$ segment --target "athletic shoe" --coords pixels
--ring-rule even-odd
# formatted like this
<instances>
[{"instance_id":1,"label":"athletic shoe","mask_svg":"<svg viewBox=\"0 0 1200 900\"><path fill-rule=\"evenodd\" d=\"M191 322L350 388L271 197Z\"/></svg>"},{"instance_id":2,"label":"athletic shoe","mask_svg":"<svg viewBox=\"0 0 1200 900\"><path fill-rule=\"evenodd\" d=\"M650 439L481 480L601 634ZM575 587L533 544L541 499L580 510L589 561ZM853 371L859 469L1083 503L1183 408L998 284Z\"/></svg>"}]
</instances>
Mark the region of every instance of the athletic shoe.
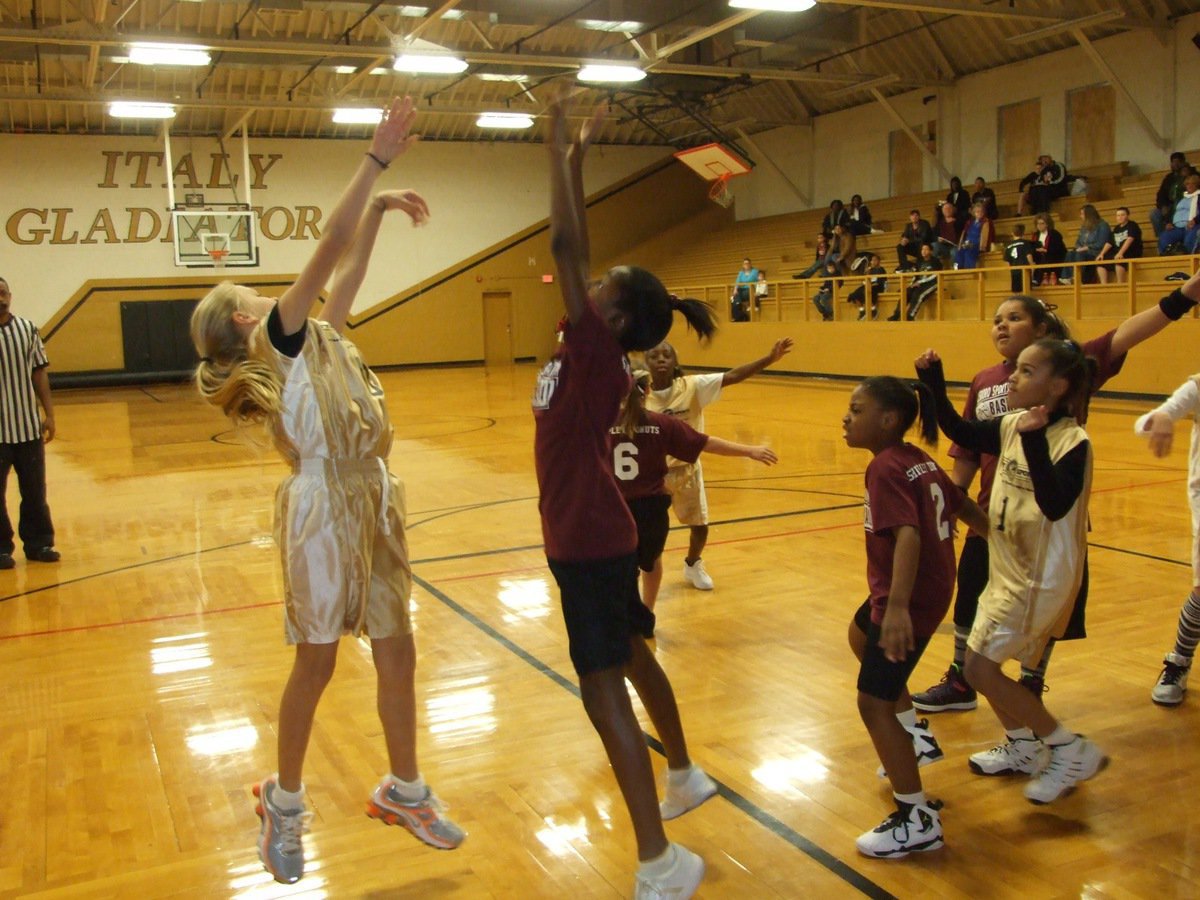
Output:
<instances>
[{"instance_id":1,"label":"athletic shoe","mask_svg":"<svg viewBox=\"0 0 1200 900\"><path fill-rule=\"evenodd\" d=\"M27 560L32 561L50 563L57 562L61 559L59 552L48 546L43 547L29 548L25 550L25 556Z\"/></svg>"},{"instance_id":2,"label":"athletic shoe","mask_svg":"<svg viewBox=\"0 0 1200 900\"><path fill-rule=\"evenodd\" d=\"M861 854L874 858L893 859L903 858L910 853L934 850L944 845L942 828L937 810L929 805L910 807L907 811L897 810L890 815L876 828L859 836L856 840L856 847Z\"/></svg>"},{"instance_id":3,"label":"athletic shoe","mask_svg":"<svg viewBox=\"0 0 1200 900\"><path fill-rule=\"evenodd\" d=\"M1057 284L1062 285L1069 286L1073 284L1073 278L1069 277L1064 278L1060 278Z\"/></svg>"},{"instance_id":4,"label":"athletic shoe","mask_svg":"<svg viewBox=\"0 0 1200 900\"><path fill-rule=\"evenodd\" d=\"M264 866L277 882L288 884L296 883L304 875L304 858L302 836L308 829L312 814L302 809L284 811L275 806L272 800L273 794L278 788L276 776L272 776L253 786L252 792L259 801L255 809L261 820L258 850L260 858Z\"/></svg>"},{"instance_id":5,"label":"athletic shoe","mask_svg":"<svg viewBox=\"0 0 1200 900\"><path fill-rule=\"evenodd\" d=\"M952 663L940 682L923 692L912 695L913 705L919 711L931 713L956 710L974 710L977 706L977 693L966 681L959 664Z\"/></svg>"},{"instance_id":6,"label":"athletic shoe","mask_svg":"<svg viewBox=\"0 0 1200 900\"><path fill-rule=\"evenodd\" d=\"M1108 759L1095 744L1080 735L1076 735L1075 739L1069 743L1050 747L1050 761L1046 768L1033 778L1026 787L1024 793L1027 799L1036 804L1046 804L1072 791L1079 782L1089 779L1108 764Z\"/></svg>"},{"instance_id":7,"label":"athletic shoe","mask_svg":"<svg viewBox=\"0 0 1200 900\"><path fill-rule=\"evenodd\" d=\"M690 565L685 560L684 569L684 577L694 588L705 591L713 590L714 584L704 567L703 560L697 559L695 563Z\"/></svg>"},{"instance_id":8,"label":"athletic shoe","mask_svg":"<svg viewBox=\"0 0 1200 900\"><path fill-rule=\"evenodd\" d=\"M699 766L693 765L685 782L677 787L672 785L671 780L667 776L664 798L660 804L660 814L664 821L673 819L704 803L718 792L718 786Z\"/></svg>"},{"instance_id":9,"label":"athletic shoe","mask_svg":"<svg viewBox=\"0 0 1200 900\"><path fill-rule=\"evenodd\" d=\"M11 569L15 567L15 562L11 553L0 553L0 570L7 569Z\"/></svg>"},{"instance_id":10,"label":"athletic shoe","mask_svg":"<svg viewBox=\"0 0 1200 900\"><path fill-rule=\"evenodd\" d=\"M1187 281L1191 277L1187 272L1177 271L1165 277L1165 281Z\"/></svg>"},{"instance_id":11,"label":"athletic shoe","mask_svg":"<svg viewBox=\"0 0 1200 900\"><path fill-rule=\"evenodd\" d=\"M390 825L401 825L426 844L439 849L453 849L458 847L466 837L465 831L441 814L445 808L428 787L422 800L411 802L403 800L397 792L393 780L385 777L376 788L367 806L367 815Z\"/></svg>"},{"instance_id":12,"label":"athletic shoe","mask_svg":"<svg viewBox=\"0 0 1200 900\"><path fill-rule=\"evenodd\" d=\"M685 900L692 897L703 878L705 871L705 863L701 857L678 844L672 843L668 846L676 855L670 870L662 877L653 879L639 874L635 882L634 900Z\"/></svg>"},{"instance_id":13,"label":"athletic shoe","mask_svg":"<svg viewBox=\"0 0 1200 900\"><path fill-rule=\"evenodd\" d=\"M977 775L995 776L1022 773L1033 775L1042 768L1044 749L1042 742L1035 738L1011 739L989 750L973 754L969 760L969 768Z\"/></svg>"},{"instance_id":14,"label":"athletic shoe","mask_svg":"<svg viewBox=\"0 0 1200 900\"><path fill-rule=\"evenodd\" d=\"M919 768L940 760L944 758L944 753L930 729L928 719L922 719L912 728L906 728L912 739L915 757ZM885 768L881 765L877 770L878 777L882 779L887 777Z\"/></svg>"},{"instance_id":15,"label":"athletic shoe","mask_svg":"<svg viewBox=\"0 0 1200 900\"><path fill-rule=\"evenodd\" d=\"M1050 689L1045 685L1044 678L1040 676L1022 674L1019 678L1018 683L1032 694L1040 703L1044 703L1042 695Z\"/></svg>"},{"instance_id":16,"label":"athletic shoe","mask_svg":"<svg viewBox=\"0 0 1200 900\"><path fill-rule=\"evenodd\" d=\"M1152 691L1152 699L1154 703L1164 706L1176 706L1182 702L1187 686L1187 682L1191 659L1171 652L1164 658L1164 667Z\"/></svg>"},{"instance_id":17,"label":"athletic shoe","mask_svg":"<svg viewBox=\"0 0 1200 900\"><path fill-rule=\"evenodd\" d=\"M865 306L860 308L856 321L863 321L866 317L866 310Z\"/></svg>"}]
</instances>

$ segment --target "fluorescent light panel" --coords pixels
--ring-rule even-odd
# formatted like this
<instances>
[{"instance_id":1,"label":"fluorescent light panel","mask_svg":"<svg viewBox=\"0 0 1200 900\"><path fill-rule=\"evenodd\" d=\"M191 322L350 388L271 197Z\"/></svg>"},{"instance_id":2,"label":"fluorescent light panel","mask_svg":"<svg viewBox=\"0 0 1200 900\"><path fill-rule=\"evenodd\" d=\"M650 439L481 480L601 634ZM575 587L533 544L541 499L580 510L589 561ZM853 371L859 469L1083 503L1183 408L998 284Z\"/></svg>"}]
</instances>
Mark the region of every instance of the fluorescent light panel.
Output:
<instances>
[{"instance_id":1,"label":"fluorescent light panel","mask_svg":"<svg viewBox=\"0 0 1200 900\"><path fill-rule=\"evenodd\" d=\"M121 118L162 119L173 118L176 114L175 107L169 104L148 102L136 102L114 101L109 104L108 111L111 116Z\"/></svg>"},{"instance_id":2,"label":"fluorescent light panel","mask_svg":"<svg viewBox=\"0 0 1200 900\"><path fill-rule=\"evenodd\" d=\"M729 6L733 8L746 9L753 9L778 12L802 12L813 8L816 4L816 0L729 0Z\"/></svg>"},{"instance_id":3,"label":"fluorescent light panel","mask_svg":"<svg viewBox=\"0 0 1200 900\"><path fill-rule=\"evenodd\" d=\"M531 127L534 121L532 116L524 113L496 112L484 112L476 120L476 126L483 128L508 129L523 129Z\"/></svg>"},{"instance_id":4,"label":"fluorescent light panel","mask_svg":"<svg viewBox=\"0 0 1200 900\"><path fill-rule=\"evenodd\" d=\"M130 45L129 58L131 63L145 65L180 66L206 66L212 61L206 47L199 45L171 44L167 43L137 43Z\"/></svg>"},{"instance_id":5,"label":"fluorescent light panel","mask_svg":"<svg viewBox=\"0 0 1200 900\"><path fill-rule=\"evenodd\" d=\"M397 71L419 74L438 74L449 75L461 73L467 69L469 63L452 55L403 53L394 60L393 68Z\"/></svg>"},{"instance_id":6,"label":"fluorescent light panel","mask_svg":"<svg viewBox=\"0 0 1200 900\"><path fill-rule=\"evenodd\" d=\"M577 77L579 81L590 83L630 83L640 81L646 77L646 73L641 69L632 65L606 64L587 64L580 68Z\"/></svg>"},{"instance_id":7,"label":"fluorescent light panel","mask_svg":"<svg viewBox=\"0 0 1200 900\"><path fill-rule=\"evenodd\" d=\"M500 82L523 83L530 81L530 75L519 73L513 74L491 73L476 73L475 77L485 81Z\"/></svg>"},{"instance_id":8,"label":"fluorescent light panel","mask_svg":"<svg viewBox=\"0 0 1200 900\"><path fill-rule=\"evenodd\" d=\"M378 124L382 119L384 110L376 108L338 108L333 111L332 122L339 124Z\"/></svg>"}]
</instances>

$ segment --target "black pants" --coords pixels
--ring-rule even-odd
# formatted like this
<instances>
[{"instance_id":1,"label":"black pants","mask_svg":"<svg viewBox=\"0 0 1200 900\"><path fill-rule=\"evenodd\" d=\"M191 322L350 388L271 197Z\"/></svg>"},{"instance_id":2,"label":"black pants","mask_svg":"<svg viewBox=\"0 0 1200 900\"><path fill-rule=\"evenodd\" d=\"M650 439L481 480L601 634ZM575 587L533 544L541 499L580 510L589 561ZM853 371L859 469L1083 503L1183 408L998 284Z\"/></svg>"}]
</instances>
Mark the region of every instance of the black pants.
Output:
<instances>
[{"instance_id":1,"label":"black pants","mask_svg":"<svg viewBox=\"0 0 1200 900\"><path fill-rule=\"evenodd\" d=\"M10 468L15 470L21 499L19 513L19 534L26 551L54 545L54 531L46 498L45 464L44 443L40 440L11 444L0 443L0 552L12 554L14 547L14 532L6 506L6 488Z\"/></svg>"}]
</instances>

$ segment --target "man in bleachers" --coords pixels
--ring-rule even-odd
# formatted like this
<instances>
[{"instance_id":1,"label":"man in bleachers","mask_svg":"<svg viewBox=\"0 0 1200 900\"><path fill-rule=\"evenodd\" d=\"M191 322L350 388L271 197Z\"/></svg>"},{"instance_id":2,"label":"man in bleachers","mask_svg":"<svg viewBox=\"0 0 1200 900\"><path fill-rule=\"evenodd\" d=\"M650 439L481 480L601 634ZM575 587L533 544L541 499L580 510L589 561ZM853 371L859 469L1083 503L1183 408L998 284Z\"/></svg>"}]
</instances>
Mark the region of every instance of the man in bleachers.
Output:
<instances>
[{"instance_id":1,"label":"man in bleachers","mask_svg":"<svg viewBox=\"0 0 1200 900\"><path fill-rule=\"evenodd\" d=\"M1049 212L1053 200L1066 196L1070 189L1065 165L1055 161L1048 153L1038 157L1037 167L1020 182L1019 188L1022 192L1018 202L1018 215L1024 215L1028 212L1039 213Z\"/></svg>"},{"instance_id":2,"label":"man in bleachers","mask_svg":"<svg viewBox=\"0 0 1200 900\"><path fill-rule=\"evenodd\" d=\"M932 252L940 260L950 260L958 246L966 223L958 216L956 207L952 203L947 202L942 205L942 217L934 229L935 239L932 245Z\"/></svg>"},{"instance_id":3,"label":"man in bleachers","mask_svg":"<svg viewBox=\"0 0 1200 900\"><path fill-rule=\"evenodd\" d=\"M1130 218L1130 210L1126 207L1119 207L1116 212L1113 233L1112 249L1109 256L1113 263L1110 268L1114 271L1118 284L1128 281L1128 265L1121 265L1122 260L1140 258L1143 254L1142 232L1139 225Z\"/></svg>"},{"instance_id":4,"label":"man in bleachers","mask_svg":"<svg viewBox=\"0 0 1200 900\"><path fill-rule=\"evenodd\" d=\"M1170 225L1175 208L1184 191L1184 176L1183 171L1188 164L1184 153L1177 151L1170 155L1170 170L1164 177L1156 196L1154 209L1149 212L1150 223L1156 237L1161 236L1162 232Z\"/></svg>"},{"instance_id":5,"label":"man in bleachers","mask_svg":"<svg viewBox=\"0 0 1200 900\"><path fill-rule=\"evenodd\" d=\"M1167 255L1195 252L1199 232L1198 225L1200 190L1200 175L1193 174L1186 177L1184 183L1184 193L1176 205L1170 225L1159 236L1159 255Z\"/></svg>"},{"instance_id":6,"label":"man in bleachers","mask_svg":"<svg viewBox=\"0 0 1200 900\"><path fill-rule=\"evenodd\" d=\"M921 218L918 210L914 209L909 212L909 221L904 230L897 248L899 270L907 270L913 265L907 258L921 259L921 246L931 244L937 239L929 222Z\"/></svg>"}]
</instances>

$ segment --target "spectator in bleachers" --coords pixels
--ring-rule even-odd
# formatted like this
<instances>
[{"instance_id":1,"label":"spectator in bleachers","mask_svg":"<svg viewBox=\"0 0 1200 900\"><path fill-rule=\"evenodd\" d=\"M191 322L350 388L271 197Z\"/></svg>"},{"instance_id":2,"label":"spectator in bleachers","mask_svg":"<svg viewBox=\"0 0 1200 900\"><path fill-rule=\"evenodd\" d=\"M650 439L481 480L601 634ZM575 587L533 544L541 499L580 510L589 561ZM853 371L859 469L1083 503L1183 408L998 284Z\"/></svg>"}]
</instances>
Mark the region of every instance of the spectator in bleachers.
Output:
<instances>
[{"instance_id":1,"label":"spectator in bleachers","mask_svg":"<svg viewBox=\"0 0 1200 900\"><path fill-rule=\"evenodd\" d=\"M758 278L755 287L755 305L756 309L761 309L762 299L769 297L769 285L767 281L767 271L759 269L758 274Z\"/></svg>"},{"instance_id":2,"label":"spectator in bleachers","mask_svg":"<svg viewBox=\"0 0 1200 900\"><path fill-rule=\"evenodd\" d=\"M833 308L833 301L834 279L840 273L836 262L828 262L825 267L824 272L827 278L813 298L813 302L821 314L823 321L832 321L834 317Z\"/></svg>"},{"instance_id":3,"label":"spectator in bleachers","mask_svg":"<svg viewBox=\"0 0 1200 900\"><path fill-rule=\"evenodd\" d=\"M855 236L869 235L872 230L872 219L869 209L863 202L861 195L856 194L851 197L850 205L847 211L850 222L850 228Z\"/></svg>"},{"instance_id":4,"label":"spectator in bleachers","mask_svg":"<svg viewBox=\"0 0 1200 900\"><path fill-rule=\"evenodd\" d=\"M956 269L972 269L977 267L980 253L989 249L994 241L994 231L992 221L986 214L986 203L982 200L976 202L972 208L973 217L963 230L959 243L954 255L954 265Z\"/></svg>"},{"instance_id":5,"label":"spectator in bleachers","mask_svg":"<svg viewBox=\"0 0 1200 900\"><path fill-rule=\"evenodd\" d=\"M836 199L831 202L829 214L828 212L822 222L822 230L827 236L832 237L834 233L834 229L836 225L848 225L850 221L850 216L844 205L840 199Z\"/></svg>"},{"instance_id":6,"label":"spectator in bleachers","mask_svg":"<svg viewBox=\"0 0 1200 900\"><path fill-rule=\"evenodd\" d=\"M731 321L738 322L749 321L750 288L758 282L758 271L752 264L750 258L744 258L735 280L734 290L731 299Z\"/></svg>"},{"instance_id":7,"label":"spectator in bleachers","mask_svg":"<svg viewBox=\"0 0 1200 900\"><path fill-rule=\"evenodd\" d=\"M1053 200L1066 196L1070 191L1066 167L1053 159L1050 155L1044 154L1039 156L1036 169L1023 178L1018 188L1022 191L1018 204L1017 215L1023 215L1030 211L1034 213L1048 213Z\"/></svg>"},{"instance_id":8,"label":"spectator in bleachers","mask_svg":"<svg viewBox=\"0 0 1200 900\"><path fill-rule=\"evenodd\" d=\"M1008 264L1013 267L1032 265L1036 262L1034 255L1035 245L1026 235L1026 230L1023 224L1014 224L1010 242L1005 247L1005 258ZM1015 269L1011 272L1011 291L1015 294L1027 293L1024 287L1023 271Z\"/></svg>"},{"instance_id":9,"label":"spectator in bleachers","mask_svg":"<svg viewBox=\"0 0 1200 900\"><path fill-rule=\"evenodd\" d=\"M965 227L965 220L958 216L956 207L948 201L942 204L942 213L940 219L934 228L935 240L932 245L933 254L940 259L947 260L951 259L959 244Z\"/></svg>"},{"instance_id":10,"label":"spectator in bleachers","mask_svg":"<svg viewBox=\"0 0 1200 900\"><path fill-rule=\"evenodd\" d=\"M998 218L998 209L994 190L987 185L984 177L976 177L974 184L974 192L971 199L972 205L981 202L985 203L985 214L988 219L994 221Z\"/></svg>"},{"instance_id":11,"label":"spectator in bleachers","mask_svg":"<svg viewBox=\"0 0 1200 900\"><path fill-rule=\"evenodd\" d=\"M1067 251L1064 261L1068 263L1098 260L1111 251L1113 246L1113 233L1109 224L1100 217L1095 206L1091 204L1085 204L1080 211L1081 225L1074 248ZM1080 267L1078 274L1082 283L1091 283L1093 274L1100 283L1108 283L1108 269L1104 266ZM1064 266L1060 276L1060 283L1070 285L1077 274L1073 267Z\"/></svg>"},{"instance_id":12,"label":"spectator in bleachers","mask_svg":"<svg viewBox=\"0 0 1200 900\"><path fill-rule=\"evenodd\" d=\"M1034 261L1042 267L1033 271L1032 286L1053 285L1057 284L1058 278L1057 267L1064 261L1066 253L1065 243L1060 232L1055 229L1053 219L1049 212L1037 214L1034 220L1035 233L1034 238Z\"/></svg>"},{"instance_id":13,"label":"spectator in bleachers","mask_svg":"<svg viewBox=\"0 0 1200 900\"><path fill-rule=\"evenodd\" d=\"M1128 207L1118 207L1115 216L1115 225L1112 230L1113 238L1110 253L1099 258L1112 260L1112 264L1106 268L1115 273L1116 282L1123 283L1127 281L1129 266L1121 264L1122 260L1140 258L1143 254L1143 244L1140 226L1130 218L1130 213Z\"/></svg>"},{"instance_id":14,"label":"spectator in bleachers","mask_svg":"<svg viewBox=\"0 0 1200 900\"><path fill-rule=\"evenodd\" d=\"M796 279L802 279L811 278L823 269L828 254L830 250L829 240L823 232L817 234L814 262L807 268L797 273L794 273L792 277Z\"/></svg>"},{"instance_id":15,"label":"spectator in bleachers","mask_svg":"<svg viewBox=\"0 0 1200 900\"><path fill-rule=\"evenodd\" d=\"M1170 155L1170 170L1164 177L1156 194L1155 207L1149 214L1150 223L1156 237L1160 236L1165 229L1171 224L1175 207L1184 192L1185 169L1189 167L1184 153L1176 151Z\"/></svg>"},{"instance_id":16,"label":"spectator in bleachers","mask_svg":"<svg viewBox=\"0 0 1200 900\"><path fill-rule=\"evenodd\" d=\"M1171 223L1159 236L1159 255L1195 252L1197 240L1197 199L1200 194L1200 175L1191 174L1185 178L1183 195L1176 204Z\"/></svg>"},{"instance_id":17,"label":"spectator in bleachers","mask_svg":"<svg viewBox=\"0 0 1200 900\"><path fill-rule=\"evenodd\" d=\"M937 289L938 272L942 269L941 261L932 253L932 247L928 244L921 247L921 260L917 268L917 272L924 273L913 279L906 291L906 319L910 321L914 320L922 305ZM898 321L900 314L899 304L893 314L889 317L889 321Z\"/></svg>"},{"instance_id":18,"label":"spectator in bleachers","mask_svg":"<svg viewBox=\"0 0 1200 900\"><path fill-rule=\"evenodd\" d=\"M847 297L848 302L857 304L860 308L857 320L862 321L867 317L866 295L866 289L869 285L871 297L870 302L870 318L877 318L877 308L879 296L887 287L886 271L878 254L872 253L869 258L869 267L866 274L870 277L868 281L854 289Z\"/></svg>"},{"instance_id":19,"label":"spectator in bleachers","mask_svg":"<svg viewBox=\"0 0 1200 900\"><path fill-rule=\"evenodd\" d=\"M914 209L909 212L909 221L904 230L897 248L897 253L899 270L908 270L911 265L906 257L912 257L920 259L922 246L932 244L936 239L932 228L929 222L921 218L918 210Z\"/></svg>"},{"instance_id":20,"label":"spectator in bleachers","mask_svg":"<svg viewBox=\"0 0 1200 900\"><path fill-rule=\"evenodd\" d=\"M848 224L836 224L834 228L834 234L831 245L831 251L828 258L836 264L839 271L843 274L849 274L857 254L856 247L856 236Z\"/></svg>"},{"instance_id":21,"label":"spectator in bleachers","mask_svg":"<svg viewBox=\"0 0 1200 900\"><path fill-rule=\"evenodd\" d=\"M935 207L934 227L939 224L944 214L946 204L950 204L954 209L957 220L960 224L965 222L968 217L971 204L971 198L962 185L961 179L957 176L953 176L950 180L950 188L944 201Z\"/></svg>"}]
</instances>

